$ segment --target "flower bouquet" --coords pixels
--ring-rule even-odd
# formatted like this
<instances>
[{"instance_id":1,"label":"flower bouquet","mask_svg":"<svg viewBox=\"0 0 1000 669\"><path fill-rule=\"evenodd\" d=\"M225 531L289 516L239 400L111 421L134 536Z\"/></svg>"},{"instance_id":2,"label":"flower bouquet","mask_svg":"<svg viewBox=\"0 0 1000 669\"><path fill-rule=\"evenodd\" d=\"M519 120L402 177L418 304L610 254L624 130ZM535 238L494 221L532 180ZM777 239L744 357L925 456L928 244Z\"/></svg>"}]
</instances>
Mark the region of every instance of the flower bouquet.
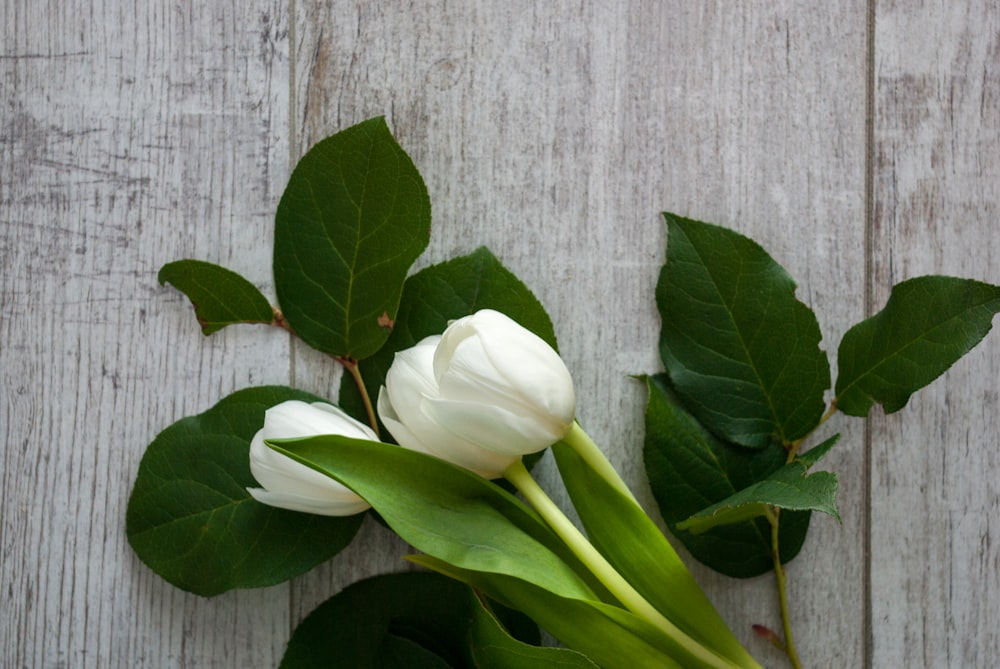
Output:
<instances>
[{"instance_id":1,"label":"flower bouquet","mask_svg":"<svg viewBox=\"0 0 1000 669\"><path fill-rule=\"evenodd\" d=\"M283 329L342 365L346 373L336 402L292 388L272 386L240 389L203 413L172 424L149 445L139 469L125 519L130 543L144 562L175 586L202 595L281 583L332 557L350 543L368 512L412 546L411 569L357 582L318 607L292 634L281 667L759 667L709 601L660 529L639 504L577 417L572 375L558 355L553 325L535 296L485 248L406 276L430 238L430 202L420 175L381 118L360 123L320 142L297 165L277 209L274 244L274 283L280 307L274 307L250 281L224 268L197 260L171 261L158 275L190 297L205 335L234 323L264 323ZM655 297L662 319L660 350L665 372L636 378L649 389L643 454L649 482L665 524L692 556L722 573L743 578L774 570L782 616L780 634L763 624L757 630L801 666L793 641L783 564L799 553L814 510L837 518L835 473L812 470L839 438L816 433L834 413L864 417L875 403L895 412L985 336L1000 305L1000 288L967 279L922 276L897 285L883 311L851 328L839 344L837 380L830 400L831 372L815 314L795 297L795 282L758 244L729 229L665 213L669 242ZM530 467L550 450L582 528L569 519L534 480ZM540 628L559 643L540 644Z\"/></svg>"}]
</instances>

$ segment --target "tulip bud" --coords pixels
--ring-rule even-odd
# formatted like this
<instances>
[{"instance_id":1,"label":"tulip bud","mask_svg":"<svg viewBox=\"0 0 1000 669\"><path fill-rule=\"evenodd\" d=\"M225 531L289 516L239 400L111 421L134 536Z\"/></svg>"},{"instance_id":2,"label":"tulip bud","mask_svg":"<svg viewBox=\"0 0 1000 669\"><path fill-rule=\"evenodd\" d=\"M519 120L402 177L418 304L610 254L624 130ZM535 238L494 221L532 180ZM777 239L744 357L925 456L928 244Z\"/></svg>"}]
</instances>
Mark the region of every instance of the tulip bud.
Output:
<instances>
[{"instance_id":1,"label":"tulip bud","mask_svg":"<svg viewBox=\"0 0 1000 669\"><path fill-rule=\"evenodd\" d=\"M452 323L441 337L429 337L410 349L397 353L379 397L378 406L383 422L402 446L429 453L491 478L503 475L504 470L523 455L543 449L565 436L574 422L575 398L571 376L558 354L544 341L503 314L490 310L483 310Z\"/></svg>"},{"instance_id":2,"label":"tulip bud","mask_svg":"<svg viewBox=\"0 0 1000 669\"><path fill-rule=\"evenodd\" d=\"M371 429L355 420L334 405L318 402L311 404L291 399L266 410L264 425L252 439L250 449L250 469L262 488L247 488L248 492L258 501L275 507L326 516L346 516L365 511L370 505L352 491L333 479L268 447L264 440L298 438L322 435L337 435L351 438L379 441Z\"/></svg>"}]
</instances>

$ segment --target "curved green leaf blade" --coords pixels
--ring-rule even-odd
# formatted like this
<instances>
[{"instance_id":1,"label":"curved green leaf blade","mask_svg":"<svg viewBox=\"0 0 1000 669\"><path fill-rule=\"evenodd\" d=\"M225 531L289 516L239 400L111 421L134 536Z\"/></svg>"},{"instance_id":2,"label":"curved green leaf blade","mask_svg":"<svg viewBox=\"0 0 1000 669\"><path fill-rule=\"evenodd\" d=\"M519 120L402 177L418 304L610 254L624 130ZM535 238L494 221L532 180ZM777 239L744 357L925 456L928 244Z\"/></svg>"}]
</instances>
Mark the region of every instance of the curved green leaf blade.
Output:
<instances>
[{"instance_id":1,"label":"curved green leaf blade","mask_svg":"<svg viewBox=\"0 0 1000 669\"><path fill-rule=\"evenodd\" d=\"M552 448L560 473L590 541L645 599L686 634L736 663L752 662L752 658L736 638L662 533L639 506L591 468L567 443L559 442Z\"/></svg>"},{"instance_id":2,"label":"curved green leaf blade","mask_svg":"<svg viewBox=\"0 0 1000 669\"><path fill-rule=\"evenodd\" d=\"M202 414L180 420L162 431L147 449L141 461L126 513L126 531L130 545L151 569L177 587L208 597L235 588L261 587L276 584L304 572L333 556L350 542L364 517L332 518L282 510L255 502L245 488L258 486L249 469L249 442L263 423L265 409L288 399L318 401L318 397L286 387L269 386L245 389L232 394Z\"/></svg>"},{"instance_id":3,"label":"curved green leaf blade","mask_svg":"<svg viewBox=\"0 0 1000 669\"><path fill-rule=\"evenodd\" d=\"M273 307L253 284L235 272L214 264L197 260L187 259L172 262L163 266L158 273L158 281L162 285L168 282L187 296L194 306L196 316L204 334L209 335L233 323L271 323L274 319Z\"/></svg>"},{"instance_id":4,"label":"curved green leaf blade","mask_svg":"<svg viewBox=\"0 0 1000 669\"><path fill-rule=\"evenodd\" d=\"M480 605L475 607L470 633L471 666L477 669L536 669L540 667L553 667L557 669L599 669L585 655L569 649L553 647L542 647L525 643L514 638L500 624L492 611L486 609L477 601Z\"/></svg>"},{"instance_id":5,"label":"curved green leaf blade","mask_svg":"<svg viewBox=\"0 0 1000 669\"><path fill-rule=\"evenodd\" d=\"M450 320L457 319L485 308L501 311L535 333L555 348L556 340L552 324L545 310L532 292L484 246L471 253L424 269L407 279L393 331L383 348L360 365L369 396L376 398L396 352L413 346L425 337L443 332ZM351 383L342 383L340 393L340 405L359 420L367 420L357 387Z\"/></svg>"},{"instance_id":6,"label":"curved green leaf blade","mask_svg":"<svg viewBox=\"0 0 1000 669\"><path fill-rule=\"evenodd\" d=\"M424 182L411 160L393 138L383 118L374 118L342 131L316 144L298 163L281 198L276 215L274 259L274 278L278 299L285 317L298 336L312 347L332 355L363 359L378 351L389 335L395 318L406 272L428 243L431 220L430 203Z\"/></svg>"},{"instance_id":7,"label":"curved green leaf blade","mask_svg":"<svg viewBox=\"0 0 1000 669\"><path fill-rule=\"evenodd\" d=\"M366 500L398 535L417 549L465 569L509 574L565 596L595 598L594 592L578 573L574 562L563 545L535 513L513 496L481 477L432 457L389 444L350 439L338 436L319 436L306 439L270 443L271 447L341 482Z\"/></svg>"},{"instance_id":8,"label":"curved green leaf blade","mask_svg":"<svg viewBox=\"0 0 1000 669\"><path fill-rule=\"evenodd\" d=\"M770 527L766 520L758 518L737 524L718 527L697 535L679 528L678 524L704 508L728 498L738 491L766 478L785 464L787 453L778 443L754 450L723 442L712 435L670 397L666 377L659 375L646 378L649 396L646 414L644 457L649 483L662 515L670 530L697 560L724 574L740 578L756 576L772 570ZM790 511L782 515L779 538L782 562L787 562L797 555L805 539L811 511Z\"/></svg>"},{"instance_id":9,"label":"curved green leaf blade","mask_svg":"<svg viewBox=\"0 0 1000 669\"><path fill-rule=\"evenodd\" d=\"M415 669L419 668L493 666L503 669L517 665L491 664L474 664L472 658L478 651L487 658L491 657L494 649L507 650L533 647L511 637L492 614L487 611L467 586L435 573L408 572L373 577L354 583L316 608L294 631L280 665L280 669ZM532 642L538 642L537 628L525 618L518 623L533 628ZM482 638L482 648L476 648Z\"/></svg>"},{"instance_id":10,"label":"curved green leaf blade","mask_svg":"<svg viewBox=\"0 0 1000 669\"><path fill-rule=\"evenodd\" d=\"M776 507L796 511L820 511L841 520L836 505L836 495L838 484L836 475L830 472L819 472L808 474L805 466L799 462L792 462L779 469L766 478L743 489L722 501L708 507L677 524L678 529L700 534L716 526L743 522L752 518L765 515L767 507Z\"/></svg>"},{"instance_id":11,"label":"curved green leaf blade","mask_svg":"<svg viewBox=\"0 0 1000 669\"><path fill-rule=\"evenodd\" d=\"M809 433L818 423L824 410L824 393L830 384L829 362L819 346L821 335L814 313L795 298L795 282L757 243L729 229L664 213L668 226L667 260L657 283L656 300L662 319L660 352L673 386L697 419L722 439L758 449L775 439L789 443Z\"/></svg>"},{"instance_id":12,"label":"curved green leaf blade","mask_svg":"<svg viewBox=\"0 0 1000 669\"><path fill-rule=\"evenodd\" d=\"M522 580L507 575L462 569L432 556L417 555L409 557L412 561L468 584L495 600L525 613L567 647L579 652L604 669L631 669L645 667L687 669L705 667L647 621L621 608L601 602L562 596Z\"/></svg>"},{"instance_id":13,"label":"curved green leaf blade","mask_svg":"<svg viewBox=\"0 0 1000 669\"><path fill-rule=\"evenodd\" d=\"M993 316L1000 311L1000 287L968 279L940 276L922 276L894 285L884 310L851 328L843 337L838 351L837 408L849 415L865 417L874 403L882 404L887 414L903 408L912 394L934 380L983 339L990 330Z\"/></svg>"}]
</instances>

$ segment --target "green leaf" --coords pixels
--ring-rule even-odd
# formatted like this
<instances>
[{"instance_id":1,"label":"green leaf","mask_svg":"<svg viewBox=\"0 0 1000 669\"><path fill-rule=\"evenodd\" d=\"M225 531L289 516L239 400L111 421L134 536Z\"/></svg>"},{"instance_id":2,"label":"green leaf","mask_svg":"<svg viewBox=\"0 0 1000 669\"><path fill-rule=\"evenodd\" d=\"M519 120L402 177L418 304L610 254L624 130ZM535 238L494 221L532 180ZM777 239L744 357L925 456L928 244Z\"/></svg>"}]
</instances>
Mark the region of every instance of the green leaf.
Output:
<instances>
[{"instance_id":1,"label":"green leaf","mask_svg":"<svg viewBox=\"0 0 1000 669\"><path fill-rule=\"evenodd\" d=\"M517 665L502 663L503 654L528 649L545 652L552 649L536 649L510 636L467 586L438 574L411 572L378 576L354 583L316 608L295 630L280 664L281 669L337 668L352 669L406 669L426 667L491 667L516 669ZM537 627L521 615L520 628L530 625L532 642L538 642ZM480 654L486 661L476 664L472 657ZM501 657L501 663L489 662L495 656Z\"/></svg>"},{"instance_id":2,"label":"green leaf","mask_svg":"<svg viewBox=\"0 0 1000 669\"><path fill-rule=\"evenodd\" d=\"M659 669L704 667L705 665L692 658L650 623L626 610L606 603L560 595L508 575L463 569L431 556L417 555L409 558L414 562L466 583L493 599L525 613L567 647L579 652L604 669L633 669L637 667L655 667Z\"/></svg>"},{"instance_id":3,"label":"green leaf","mask_svg":"<svg viewBox=\"0 0 1000 669\"><path fill-rule=\"evenodd\" d=\"M318 142L300 161L293 172L278 207L275 227L274 276L278 299L287 320L301 338L312 347L332 355L363 359L378 351L390 334L407 271L429 242L430 203L424 182L409 157L393 138L383 118L373 118Z\"/></svg>"},{"instance_id":4,"label":"green leaf","mask_svg":"<svg viewBox=\"0 0 1000 669\"><path fill-rule=\"evenodd\" d=\"M158 281L162 285L168 282L187 296L194 306L196 316L204 334L208 335L233 323L271 323L274 319L274 312L269 302L254 285L238 274L220 266L203 261L187 259L172 262L163 266L158 274Z\"/></svg>"},{"instance_id":5,"label":"green leaf","mask_svg":"<svg viewBox=\"0 0 1000 669\"><path fill-rule=\"evenodd\" d=\"M161 432L149 446L142 458L126 512L126 532L132 548L151 569L175 586L207 597L234 588L262 587L275 584L305 572L339 552L354 537L363 517L333 518L287 511L260 504L251 498L245 488L258 486L249 469L249 442L263 423L265 409L288 399L319 401L318 397L286 387L270 386L245 389L231 394L204 413L178 421Z\"/></svg>"},{"instance_id":6,"label":"green leaf","mask_svg":"<svg viewBox=\"0 0 1000 669\"><path fill-rule=\"evenodd\" d=\"M664 376L646 377L649 394L646 416L644 458L651 489L669 529L699 561L726 575L745 578L768 572L772 568L770 527L766 520L757 518L737 524L714 528L699 535L678 528L678 524L704 508L728 498L738 491L766 478L785 464L787 453L781 445L772 444L762 449L750 449L723 442L710 433L672 399ZM779 538L782 561L787 562L797 555L805 539L811 511L790 511L782 515Z\"/></svg>"},{"instance_id":7,"label":"green leaf","mask_svg":"<svg viewBox=\"0 0 1000 669\"><path fill-rule=\"evenodd\" d=\"M724 440L758 449L774 440L789 443L809 433L818 423L824 410L824 393L830 384L829 362L819 346L821 335L814 313L795 298L795 282L757 243L729 229L664 213L668 226L667 260L657 283L656 298L662 321L660 352L671 382L695 418Z\"/></svg>"},{"instance_id":8,"label":"green leaf","mask_svg":"<svg viewBox=\"0 0 1000 669\"><path fill-rule=\"evenodd\" d=\"M828 453L831 448L838 442L841 434L837 433L828 438L816 446L804 453L801 453L796 456L795 460L803 464L807 469L813 466Z\"/></svg>"},{"instance_id":9,"label":"green leaf","mask_svg":"<svg viewBox=\"0 0 1000 669\"><path fill-rule=\"evenodd\" d=\"M556 348L556 340L551 321L541 304L526 286L514 275L484 246L467 255L426 268L407 279L394 329L385 346L376 354L363 362L360 366L369 395L375 401L396 352L411 347L427 336L442 333L450 321L486 308L503 312ZM341 383L340 402L345 411L362 421L366 415L359 392L353 383Z\"/></svg>"},{"instance_id":10,"label":"green leaf","mask_svg":"<svg viewBox=\"0 0 1000 669\"><path fill-rule=\"evenodd\" d=\"M550 667L566 669L599 669L585 655L569 649L552 647L541 647L519 641L511 636L498 621L493 612L480 605L474 608L474 616L470 632L471 666L477 669L536 669L540 667Z\"/></svg>"},{"instance_id":11,"label":"green leaf","mask_svg":"<svg viewBox=\"0 0 1000 669\"><path fill-rule=\"evenodd\" d=\"M481 477L432 457L393 445L350 439L338 436L318 436L306 439L274 442L271 447L339 481L364 498L397 534L415 548L465 569L509 574L565 596L595 599L594 591L578 573L583 573L562 543L534 512L510 494Z\"/></svg>"},{"instance_id":12,"label":"green leaf","mask_svg":"<svg viewBox=\"0 0 1000 669\"><path fill-rule=\"evenodd\" d=\"M799 462L792 462L779 469L762 481L755 483L727 498L702 510L677 525L678 529L700 534L716 526L743 522L755 517L765 515L769 506L796 511L812 510L826 513L840 520L836 506L837 476L830 472L818 472L808 475L805 465Z\"/></svg>"},{"instance_id":13,"label":"green leaf","mask_svg":"<svg viewBox=\"0 0 1000 669\"><path fill-rule=\"evenodd\" d=\"M686 634L737 664L754 661L733 634L658 528L637 504L587 465L581 456L566 443L560 442L552 448L560 473L591 542L645 599Z\"/></svg>"},{"instance_id":14,"label":"green leaf","mask_svg":"<svg viewBox=\"0 0 1000 669\"><path fill-rule=\"evenodd\" d=\"M894 286L884 310L851 328L843 337L838 352L837 407L848 415L865 417L874 403L882 404L887 414L903 408L912 394L938 377L983 339L990 330L992 318L1000 309L1000 287L967 279L939 276L924 276L908 280Z\"/></svg>"}]
</instances>

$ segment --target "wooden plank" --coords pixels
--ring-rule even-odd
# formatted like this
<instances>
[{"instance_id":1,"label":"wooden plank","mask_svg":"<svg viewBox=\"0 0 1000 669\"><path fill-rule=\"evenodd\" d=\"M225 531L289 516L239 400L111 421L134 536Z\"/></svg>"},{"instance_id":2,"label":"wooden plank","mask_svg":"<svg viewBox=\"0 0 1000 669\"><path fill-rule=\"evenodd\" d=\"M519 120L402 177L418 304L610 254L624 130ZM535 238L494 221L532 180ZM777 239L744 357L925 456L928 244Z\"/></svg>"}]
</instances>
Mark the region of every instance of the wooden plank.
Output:
<instances>
[{"instance_id":1,"label":"wooden plank","mask_svg":"<svg viewBox=\"0 0 1000 669\"><path fill-rule=\"evenodd\" d=\"M0 665L10 667L276 666L288 631L288 587L230 594L209 601L183 593L154 575L134 555L124 537L125 504L145 445L170 422L208 407L228 392L252 384L289 381L287 338L260 328L233 329L206 340L199 334L188 303L174 290L156 285L156 270L168 260L192 256L226 264L267 287L271 270L267 240L277 197L287 176L287 28L284 3L267 1L207 3L203 5L72 1L54 4L10 0L3 3L0 75L4 93L0 130L0 225L3 229L0 338L0 392L3 396L2 449L3 614L0 618Z\"/></svg>"},{"instance_id":2,"label":"wooden plank","mask_svg":"<svg viewBox=\"0 0 1000 669\"><path fill-rule=\"evenodd\" d=\"M729 225L760 240L800 281L800 297L817 308L830 350L849 325L863 316L865 9L863 2L712 7L680 2L637 2L613 5L573 2L507 2L431 3L406 8L342 3L304 6L295 26L297 153L325 135L372 115L384 114L426 178L434 210L434 235L421 264L437 262L485 243L538 294L554 319L562 351L577 380L580 418L608 450L649 509L653 506L640 464L643 389L626 375L657 370L658 321L652 296L666 238L657 213L664 209ZM803 554L791 567L792 598L802 655L821 665L861 666L863 650L863 468L860 425L836 419L829 428L845 431L844 445L829 460L841 474L843 526L819 517ZM322 599L360 575L402 568L397 546L374 528L364 544L294 584L293 619L301 619ZM780 656L749 632L751 622L780 626L771 578L734 582L698 567L697 574L739 634L768 666L780 666ZM321 360L306 352L296 363L295 383L315 391L330 387L332 377ZM558 491L551 463L540 467L543 480Z\"/></svg>"},{"instance_id":3,"label":"wooden plank","mask_svg":"<svg viewBox=\"0 0 1000 669\"><path fill-rule=\"evenodd\" d=\"M1000 374L1000 338L994 334L897 414L872 420L872 549L871 568L874 645L873 666L975 667L993 665L1000 656L1000 549L996 521L1000 498L996 377ZM995 2L973 0L951 3L927 3L917 12L909 2L877 2L875 67L876 77L874 306L881 309L891 284L919 274L943 273L1000 283L1000 181L997 177L1000 161L1000 11Z\"/></svg>"}]
</instances>

